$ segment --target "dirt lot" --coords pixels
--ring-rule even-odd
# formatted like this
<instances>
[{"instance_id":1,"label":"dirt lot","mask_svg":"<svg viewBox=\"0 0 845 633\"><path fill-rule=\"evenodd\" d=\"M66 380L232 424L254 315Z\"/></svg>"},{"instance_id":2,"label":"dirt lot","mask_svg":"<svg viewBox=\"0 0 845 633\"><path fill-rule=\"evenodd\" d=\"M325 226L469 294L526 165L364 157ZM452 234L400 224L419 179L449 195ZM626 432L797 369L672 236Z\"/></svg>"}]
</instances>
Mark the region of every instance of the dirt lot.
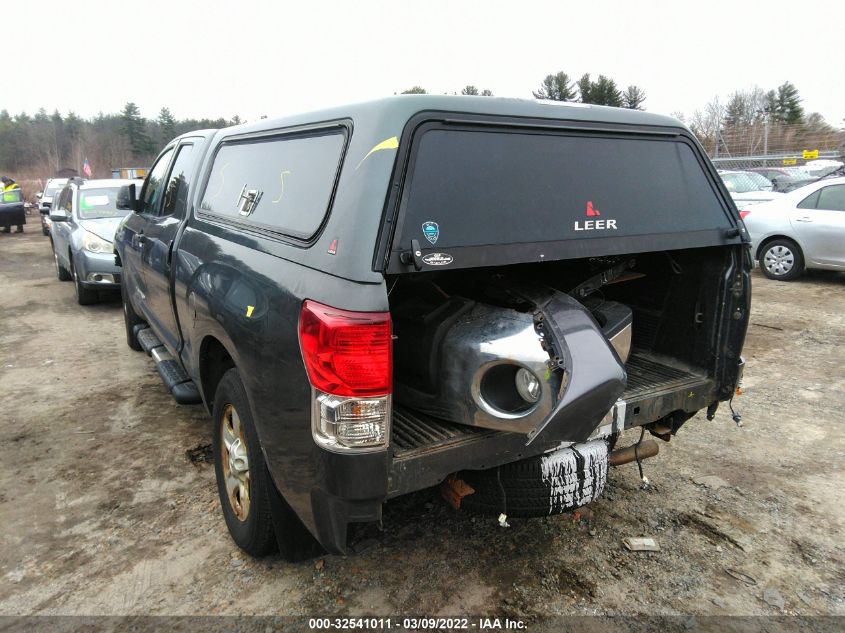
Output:
<instances>
[{"instance_id":1,"label":"dirt lot","mask_svg":"<svg viewBox=\"0 0 845 633\"><path fill-rule=\"evenodd\" d=\"M91 307L76 306L72 285L56 281L49 241L30 223L24 235L0 235L0 400L4 423L0 485L0 614L271 614L306 616L340 614L508 615L595 614L845 614L845 274L811 274L794 283L772 283L755 272L754 309L746 349L745 394L737 400L745 425L738 429L724 406L712 423L697 415L644 469L654 488L640 491L636 465L615 468L601 500L577 513L540 520L512 520L509 528L447 508L436 491L426 491L388 504L382 532L366 531L356 538L354 554L289 565L277 557L253 561L231 543L219 510L212 466L202 461L209 438L205 410L176 405L162 386L149 358L126 348L119 299ZM621 546L624 536L655 536L662 551L634 554ZM620 442L632 443L639 434L630 431Z\"/></svg>"}]
</instances>

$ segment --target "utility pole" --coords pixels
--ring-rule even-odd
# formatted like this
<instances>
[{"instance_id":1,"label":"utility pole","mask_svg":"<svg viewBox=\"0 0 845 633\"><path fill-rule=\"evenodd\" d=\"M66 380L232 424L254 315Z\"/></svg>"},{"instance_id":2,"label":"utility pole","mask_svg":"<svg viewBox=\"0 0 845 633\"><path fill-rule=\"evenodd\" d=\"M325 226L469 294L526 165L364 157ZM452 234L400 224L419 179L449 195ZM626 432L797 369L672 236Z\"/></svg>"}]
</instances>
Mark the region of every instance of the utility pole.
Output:
<instances>
[{"instance_id":1,"label":"utility pole","mask_svg":"<svg viewBox=\"0 0 845 633\"><path fill-rule=\"evenodd\" d=\"M770 113L767 108L764 112L764 156L768 156L768 146L769 124L769 118Z\"/></svg>"},{"instance_id":2,"label":"utility pole","mask_svg":"<svg viewBox=\"0 0 845 633\"><path fill-rule=\"evenodd\" d=\"M757 110L757 113L763 115L764 125L764 147L763 152L764 156L768 156L768 140L769 130L770 116L771 112L769 108L765 108L762 110ZM767 159L765 162L767 163Z\"/></svg>"}]
</instances>

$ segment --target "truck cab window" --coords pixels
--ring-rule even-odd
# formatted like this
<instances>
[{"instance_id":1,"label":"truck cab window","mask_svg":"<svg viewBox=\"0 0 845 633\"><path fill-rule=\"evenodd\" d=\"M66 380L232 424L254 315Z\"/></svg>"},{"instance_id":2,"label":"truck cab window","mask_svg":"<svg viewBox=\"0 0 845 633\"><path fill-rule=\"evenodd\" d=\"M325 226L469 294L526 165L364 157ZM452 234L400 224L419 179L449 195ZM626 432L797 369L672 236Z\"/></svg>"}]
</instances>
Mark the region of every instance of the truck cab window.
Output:
<instances>
[{"instance_id":1,"label":"truck cab window","mask_svg":"<svg viewBox=\"0 0 845 633\"><path fill-rule=\"evenodd\" d=\"M150 173L144 187L140 214L157 215L163 194L164 190L164 177L173 152L172 148L160 156Z\"/></svg>"},{"instance_id":2,"label":"truck cab window","mask_svg":"<svg viewBox=\"0 0 845 633\"><path fill-rule=\"evenodd\" d=\"M161 216L168 216L173 215L180 218L184 217L188 196L190 172L194 162L192 155L193 144L185 144L180 147L164 193L164 203L161 210Z\"/></svg>"}]
</instances>

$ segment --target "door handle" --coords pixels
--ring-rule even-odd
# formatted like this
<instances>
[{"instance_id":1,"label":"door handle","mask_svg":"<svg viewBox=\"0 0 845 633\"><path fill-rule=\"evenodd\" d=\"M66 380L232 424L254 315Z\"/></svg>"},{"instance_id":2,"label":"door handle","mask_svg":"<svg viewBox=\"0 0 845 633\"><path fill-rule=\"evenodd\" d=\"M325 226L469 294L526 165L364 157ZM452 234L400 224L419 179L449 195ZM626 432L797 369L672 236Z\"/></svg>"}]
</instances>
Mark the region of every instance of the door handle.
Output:
<instances>
[{"instance_id":1,"label":"door handle","mask_svg":"<svg viewBox=\"0 0 845 633\"><path fill-rule=\"evenodd\" d=\"M806 216L796 218L796 221L799 222L811 223L813 221L810 217Z\"/></svg>"}]
</instances>

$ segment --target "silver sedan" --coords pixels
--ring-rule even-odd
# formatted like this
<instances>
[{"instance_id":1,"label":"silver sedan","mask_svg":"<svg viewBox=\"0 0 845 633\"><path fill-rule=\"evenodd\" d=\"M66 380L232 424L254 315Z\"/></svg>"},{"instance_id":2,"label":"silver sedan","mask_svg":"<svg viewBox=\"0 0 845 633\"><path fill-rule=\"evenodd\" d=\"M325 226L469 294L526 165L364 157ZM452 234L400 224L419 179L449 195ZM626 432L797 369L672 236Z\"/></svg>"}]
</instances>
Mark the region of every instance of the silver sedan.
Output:
<instances>
[{"instance_id":1,"label":"silver sedan","mask_svg":"<svg viewBox=\"0 0 845 633\"><path fill-rule=\"evenodd\" d=\"M845 271L845 176L821 180L790 192L773 201L756 205L741 213L751 238L754 256L759 261L763 274L772 279L786 281L796 279L807 268Z\"/></svg>"}]
</instances>

